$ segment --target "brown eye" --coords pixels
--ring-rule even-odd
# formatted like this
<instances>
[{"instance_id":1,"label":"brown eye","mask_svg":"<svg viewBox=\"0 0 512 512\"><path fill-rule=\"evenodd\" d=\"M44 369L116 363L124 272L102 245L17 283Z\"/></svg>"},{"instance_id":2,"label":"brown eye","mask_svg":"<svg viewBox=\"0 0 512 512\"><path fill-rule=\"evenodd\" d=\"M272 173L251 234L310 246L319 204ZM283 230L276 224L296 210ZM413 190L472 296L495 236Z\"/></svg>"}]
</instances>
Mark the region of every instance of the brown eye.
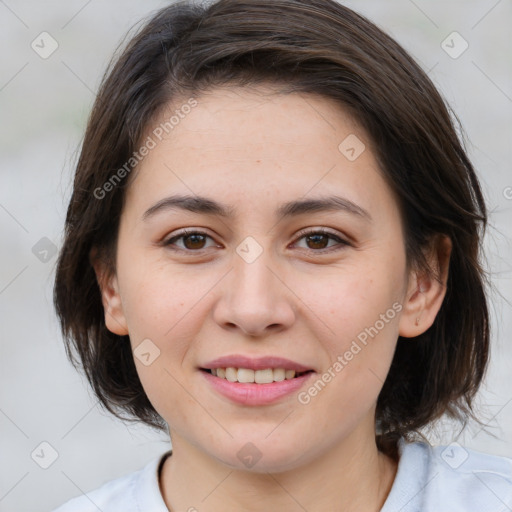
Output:
<instances>
[{"instance_id":1,"label":"brown eye","mask_svg":"<svg viewBox=\"0 0 512 512\"><path fill-rule=\"evenodd\" d=\"M314 235L309 235L305 238L313 245L309 245L309 248L318 249L322 249L326 248L329 241L330 236L323 234L312 234Z\"/></svg>"},{"instance_id":2,"label":"brown eye","mask_svg":"<svg viewBox=\"0 0 512 512\"><path fill-rule=\"evenodd\" d=\"M199 234L192 234L184 237L183 236L184 244L187 249L202 249L205 241L205 237L203 235Z\"/></svg>"},{"instance_id":3,"label":"brown eye","mask_svg":"<svg viewBox=\"0 0 512 512\"><path fill-rule=\"evenodd\" d=\"M178 250L195 252L193 251L199 251L206 248L205 245L207 239L211 239L211 237L205 233L201 232L182 232L182 233L171 238L164 242L164 246L169 246L174 249ZM182 246L174 244L178 241L182 241Z\"/></svg>"},{"instance_id":4,"label":"brown eye","mask_svg":"<svg viewBox=\"0 0 512 512\"><path fill-rule=\"evenodd\" d=\"M306 242L306 249L310 249L315 252L328 251L332 248L336 251L336 245L341 246L346 246L350 245L349 243L338 236L328 231L321 229L316 230L303 233L298 240L304 239ZM338 244L334 244L334 248L328 246L330 241L334 241Z\"/></svg>"}]
</instances>

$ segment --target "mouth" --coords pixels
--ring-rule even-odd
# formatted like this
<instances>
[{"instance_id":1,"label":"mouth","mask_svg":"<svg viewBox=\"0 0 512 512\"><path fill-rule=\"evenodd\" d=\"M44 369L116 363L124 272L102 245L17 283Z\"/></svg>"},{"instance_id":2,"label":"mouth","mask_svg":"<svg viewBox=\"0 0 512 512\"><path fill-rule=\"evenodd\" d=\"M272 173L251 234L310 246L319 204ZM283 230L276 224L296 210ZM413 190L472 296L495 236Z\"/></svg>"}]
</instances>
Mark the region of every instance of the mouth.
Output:
<instances>
[{"instance_id":1,"label":"mouth","mask_svg":"<svg viewBox=\"0 0 512 512\"><path fill-rule=\"evenodd\" d=\"M199 373L204 376L205 382L216 395L242 406L268 406L288 399L304 387L316 372L311 368L285 358L271 356L255 358L242 355L232 355L222 357L201 366Z\"/></svg>"},{"instance_id":2,"label":"mouth","mask_svg":"<svg viewBox=\"0 0 512 512\"><path fill-rule=\"evenodd\" d=\"M256 370L249 368L222 367L216 368L200 368L200 370L220 379L235 383L253 384L262 385L296 379L313 372L313 370L297 371L292 369L278 368L269 368Z\"/></svg>"},{"instance_id":3,"label":"mouth","mask_svg":"<svg viewBox=\"0 0 512 512\"><path fill-rule=\"evenodd\" d=\"M291 396L305 386L315 373L315 369L283 357L275 356L256 357L242 354L233 354L220 357L212 361L203 364L198 368L200 374L204 376L205 381L209 388L218 396L243 406L262 406L274 404Z\"/></svg>"}]
</instances>

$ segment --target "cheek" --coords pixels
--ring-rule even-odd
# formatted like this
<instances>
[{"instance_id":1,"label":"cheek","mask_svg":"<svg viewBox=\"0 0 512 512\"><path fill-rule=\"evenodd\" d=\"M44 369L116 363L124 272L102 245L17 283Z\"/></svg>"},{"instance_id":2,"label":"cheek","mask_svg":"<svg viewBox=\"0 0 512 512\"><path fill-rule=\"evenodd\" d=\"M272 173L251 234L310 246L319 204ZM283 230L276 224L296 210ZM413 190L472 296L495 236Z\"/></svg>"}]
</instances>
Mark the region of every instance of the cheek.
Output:
<instances>
[{"instance_id":1,"label":"cheek","mask_svg":"<svg viewBox=\"0 0 512 512\"><path fill-rule=\"evenodd\" d=\"M133 251L132 258L119 261L118 265L124 311L138 374L145 390L152 401L158 402L161 396L165 396L167 402L175 396L181 396L182 389L178 383L182 370L181 366L189 351L194 348L191 340L195 339L203 323L202 315L205 315L206 296L217 278L207 273L201 277L161 261L152 261L147 255L138 259ZM152 362L148 366L143 358L138 359L138 352L151 353L149 358Z\"/></svg>"},{"instance_id":2,"label":"cheek","mask_svg":"<svg viewBox=\"0 0 512 512\"><path fill-rule=\"evenodd\" d=\"M132 279L125 288L126 298L123 304L126 314L128 329L138 375L149 399L157 411L166 417L165 410L186 409L188 397L179 383L183 382L181 365L190 349L190 340L195 337L199 322L195 321L193 305L197 300L197 295L177 276L171 280L167 279L163 271L152 272L145 270L143 279ZM138 354L150 352L150 356L145 359Z\"/></svg>"},{"instance_id":3,"label":"cheek","mask_svg":"<svg viewBox=\"0 0 512 512\"><path fill-rule=\"evenodd\" d=\"M124 266L120 265L121 275L123 307L129 331L133 343L145 338L154 338L161 341L172 336L182 325L181 319L185 319L197 298L197 287L190 285L190 277L183 274L167 263L153 262L147 257L138 259L134 256L130 261L126 261Z\"/></svg>"},{"instance_id":4,"label":"cheek","mask_svg":"<svg viewBox=\"0 0 512 512\"><path fill-rule=\"evenodd\" d=\"M343 268L336 268L333 272L317 278L304 280L301 293L307 300L307 304L324 321L332 338L333 348L343 348L344 341L355 338L361 332L378 322L377 329L382 330L381 315L385 315L386 331L388 326L397 324L397 305L393 310L393 304L401 301L401 290L403 285L399 261L395 266L377 265L363 262L359 264L349 265Z\"/></svg>"},{"instance_id":5,"label":"cheek","mask_svg":"<svg viewBox=\"0 0 512 512\"><path fill-rule=\"evenodd\" d=\"M324 334L321 340L327 356L324 376L334 400L351 410L360 407L366 407L375 400L386 377L395 349L398 336L403 278L402 269L405 262L399 253L388 258L380 251L375 251L374 257L365 257L349 266L337 269L323 280L309 279L304 285L303 294L307 290L308 304L328 328L321 327ZM354 393L357 393L358 400L354 402Z\"/></svg>"},{"instance_id":6,"label":"cheek","mask_svg":"<svg viewBox=\"0 0 512 512\"><path fill-rule=\"evenodd\" d=\"M392 300L392 294L386 293L368 292L365 286L371 284L371 278L356 282L362 286L360 292L354 287L356 283L342 290L348 294L332 293L325 298L330 314L327 323L334 332L324 336L321 340L326 356L326 363L317 378L297 397L304 408L302 412L305 416L314 417L318 428L338 436L343 437L356 428L363 418L371 418L370 413L375 406L391 364L398 336L398 323L400 303Z\"/></svg>"}]
</instances>

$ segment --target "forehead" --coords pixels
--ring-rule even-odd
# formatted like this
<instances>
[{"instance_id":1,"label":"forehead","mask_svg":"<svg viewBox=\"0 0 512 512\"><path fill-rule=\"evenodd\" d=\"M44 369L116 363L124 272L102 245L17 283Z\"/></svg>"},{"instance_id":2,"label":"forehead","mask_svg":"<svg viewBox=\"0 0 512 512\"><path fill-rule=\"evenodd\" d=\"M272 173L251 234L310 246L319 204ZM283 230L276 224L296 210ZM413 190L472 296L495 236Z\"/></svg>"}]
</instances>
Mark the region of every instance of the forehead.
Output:
<instances>
[{"instance_id":1,"label":"forehead","mask_svg":"<svg viewBox=\"0 0 512 512\"><path fill-rule=\"evenodd\" d=\"M191 99L184 97L173 101L148 128L144 140L152 139L154 146L137 167L133 184L128 190L128 201L139 203L140 209L150 201L163 198L166 192L216 197L237 212L236 203L261 209L267 203L314 194L326 195L335 189L355 202L370 205L389 193L371 148L371 141L351 115L332 99L305 93L282 94L272 87L225 87L213 89Z\"/></svg>"}]
</instances>

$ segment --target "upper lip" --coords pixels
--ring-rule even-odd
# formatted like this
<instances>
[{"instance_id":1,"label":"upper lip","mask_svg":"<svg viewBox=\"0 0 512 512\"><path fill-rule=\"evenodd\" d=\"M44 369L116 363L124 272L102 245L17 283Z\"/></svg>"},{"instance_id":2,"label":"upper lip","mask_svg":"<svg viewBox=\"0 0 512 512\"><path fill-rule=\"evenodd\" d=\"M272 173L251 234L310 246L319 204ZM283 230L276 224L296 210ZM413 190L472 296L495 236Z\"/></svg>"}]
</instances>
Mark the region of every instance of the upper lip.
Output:
<instances>
[{"instance_id":1,"label":"upper lip","mask_svg":"<svg viewBox=\"0 0 512 512\"><path fill-rule=\"evenodd\" d=\"M228 368L229 367L258 370L282 368L286 370L294 370L297 372L305 372L313 369L291 360L276 356L252 357L235 354L233 355L223 356L204 364L201 368L206 369Z\"/></svg>"}]
</instances>

